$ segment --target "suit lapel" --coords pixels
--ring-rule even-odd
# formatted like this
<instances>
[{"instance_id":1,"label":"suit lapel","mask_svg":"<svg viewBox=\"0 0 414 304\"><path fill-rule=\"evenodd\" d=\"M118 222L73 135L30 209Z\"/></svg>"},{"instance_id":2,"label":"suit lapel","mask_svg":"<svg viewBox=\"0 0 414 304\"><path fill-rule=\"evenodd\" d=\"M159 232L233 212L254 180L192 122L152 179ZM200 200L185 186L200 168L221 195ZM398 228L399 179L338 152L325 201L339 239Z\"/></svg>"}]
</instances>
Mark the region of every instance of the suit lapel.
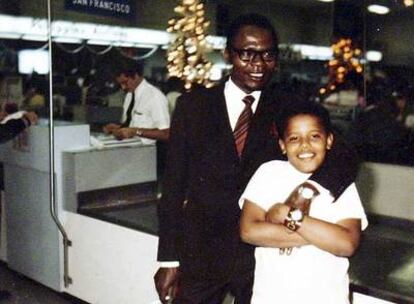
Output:
<instances>
[{"instance_id":1,"label":"suit lapel","mask_svg":"<svg viewBox=\"0 0 414 304\"><path fill-rule=\"evenodd\" d=\"M208 118L209 122L208 123L213 131L211 134L212 135L210 139L212 140L211 145L213 149L223 149L223 155L232 155L231 159L238 159L237 153L235 145L234 138L229 119L229 115L227 109L224 93L224 83L223 83L212 89L209 103Z\"/></svg>"}]
</instances>

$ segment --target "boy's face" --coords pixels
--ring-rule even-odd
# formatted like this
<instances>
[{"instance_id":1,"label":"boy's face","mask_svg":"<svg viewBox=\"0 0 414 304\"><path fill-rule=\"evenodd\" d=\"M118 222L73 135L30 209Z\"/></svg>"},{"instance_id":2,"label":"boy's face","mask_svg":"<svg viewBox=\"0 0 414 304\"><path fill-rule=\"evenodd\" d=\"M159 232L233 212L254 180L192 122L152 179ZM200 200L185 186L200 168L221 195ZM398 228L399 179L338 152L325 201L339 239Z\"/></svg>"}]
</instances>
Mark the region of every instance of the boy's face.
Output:
<instances>
[{"instance_id":1,"label":"boy's face","mask_svg":"<svg viewBox=\"0 0 414 304\"><path fill-rule=\"evenodd\" d=\"M279 144L284 154L286 154L289 161L296 169L304 173L312 173L320 167L324 160L327 151L331 148L333 141L333 134L326 134L326 133L318 118L307 114L303 114L290 117L287 127L283 136L279 141Z\"/></svg>"}]
</instances>

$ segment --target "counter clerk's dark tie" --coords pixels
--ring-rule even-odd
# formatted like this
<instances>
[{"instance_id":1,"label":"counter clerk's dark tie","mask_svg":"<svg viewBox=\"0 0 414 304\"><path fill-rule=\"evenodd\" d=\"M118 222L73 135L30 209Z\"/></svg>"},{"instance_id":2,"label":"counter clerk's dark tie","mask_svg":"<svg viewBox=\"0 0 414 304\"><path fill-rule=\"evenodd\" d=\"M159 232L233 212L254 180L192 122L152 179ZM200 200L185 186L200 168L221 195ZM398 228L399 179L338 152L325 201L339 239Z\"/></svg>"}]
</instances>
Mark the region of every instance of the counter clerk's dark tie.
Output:
<instances>
[{"instance_id":1,"label":"counter clerk's dark tie","mask_svg":"<svg viewBox=\"0 0 414 304\"><path fill-rule=\"evenodd\" d=\"M251 119L253 115L253 112L251 107L254 101L254 97L250 95L246 95L243 99L245 106L237 121L236 126L233 133L234 135L236 147L239 157L241 156L246 140L248 132Z\"/></svg>"},{"instance_id":2,"label":"counter clerk's dark tie","mask_svg":"<svg viewBox=\"0 0 414 304\"><path fill-rule=\"evenodd\" d=\"M135 101L135 95L136 94L132 93L132 97L126 113L126 119L124 123L123 122L122 127L129 127L132 117L132 111L134 107Z\"/></svg>"}]
</instances>

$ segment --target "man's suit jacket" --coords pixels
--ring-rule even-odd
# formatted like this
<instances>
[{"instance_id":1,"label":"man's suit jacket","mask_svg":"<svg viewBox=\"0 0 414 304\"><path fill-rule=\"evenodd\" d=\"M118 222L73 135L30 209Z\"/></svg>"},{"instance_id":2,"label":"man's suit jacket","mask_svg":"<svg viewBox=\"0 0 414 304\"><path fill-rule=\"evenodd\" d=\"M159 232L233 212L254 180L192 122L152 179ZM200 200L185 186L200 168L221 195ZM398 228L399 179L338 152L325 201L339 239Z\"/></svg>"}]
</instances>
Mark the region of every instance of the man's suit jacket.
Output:
<instances>
[{"instance_id":1,"label":"man's suit jacket","mask_svg":"<svg viewBox=\"0 0 414 304\"><path fill-rule=\"evenodd\" d=\"M253 247L241 242L239 235L239 223L240 211L238 200L249 180L260 165L266 161L283 158L279 148L274 123L277 112L284 103L282 97L267 90L263 91L256 110L252 119L244 151L240 159L237 154L234 139L227 112L224 94L224 84L210 89L202 89L180 96L172 120L166 171L164 178L163 196L158 209L159 221L159 238L158 261L179 261L181 271L188 277L211 279L226 279L234 270L241 274L254 270L254 260ZM332 179L321 173L321 181L324 177L328 183L332 183Z\"/></svg>"}]
</instances>

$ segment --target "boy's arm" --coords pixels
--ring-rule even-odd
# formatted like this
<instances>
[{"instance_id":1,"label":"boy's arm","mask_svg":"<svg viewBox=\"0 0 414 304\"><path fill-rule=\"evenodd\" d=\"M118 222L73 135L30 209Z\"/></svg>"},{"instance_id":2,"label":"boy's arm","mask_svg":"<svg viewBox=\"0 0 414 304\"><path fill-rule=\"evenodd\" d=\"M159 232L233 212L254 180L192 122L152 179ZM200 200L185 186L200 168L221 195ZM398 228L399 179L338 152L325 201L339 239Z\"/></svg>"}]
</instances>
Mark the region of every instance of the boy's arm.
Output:
<instances>
[{"instance_id":1,"label":"boy's arm","mask_svg":"<svg viewBox=\"0 0 414 304\"><path fill-rule=\"evenodd\" d=\"M257 246L268 247L275 247L279 248L296 247L303 246L309 243L297 233L289 233L286 227L280 224L274 224L266 221L266 211L261 208L256 204L248 200L245 200L242 211L240 227L240 234L243 241Z\"/></svg>"},{"instance_id":2,"label":"boy's arm","mask_svg":"<svg viewBox=\"0 0 414 304\"><path fill-rule=\"evenodd\" d=\"M335 134L335 140L332 149L326 155L326 157L321 167L317 171L313 173L310 179L330 191L335 200L343 193L352 182L354 182L357 175L358 169L360 162L359 158L355 150L351 146L347 144L339 134Z\"/></svg>"},{"instance_id":3,"label":"boy's arm","mask_svg":"<svg viewBox=\"0 0 414 304\"><path fill-rule=\"evenodd\" d=\"M305 216L300 227L296 232L298 234L311 244L323 250L338 256L348 257L353 255L360 242L361 226L361 219L345 219L340 221L335 224L307 216Z\"/></svg>"},{"instance_id":4,"label":"boy's arm","mask_svg":"<svg viewBox=\"0 0 414 304\"><path fill-rule=\"evenodd\" d=\"M344 219L335 224L331 223L308 216L305 215L300 227L295 233L291 232L291 234L298 234L301 236L311 244L323 250L338 256L351 256L359 245L361 229L361 220L357 219ZM275 204L270 208L265 217L268 222L283 225L284 222L291 207L285 204Z\"/></svg>"}]
</instances>

